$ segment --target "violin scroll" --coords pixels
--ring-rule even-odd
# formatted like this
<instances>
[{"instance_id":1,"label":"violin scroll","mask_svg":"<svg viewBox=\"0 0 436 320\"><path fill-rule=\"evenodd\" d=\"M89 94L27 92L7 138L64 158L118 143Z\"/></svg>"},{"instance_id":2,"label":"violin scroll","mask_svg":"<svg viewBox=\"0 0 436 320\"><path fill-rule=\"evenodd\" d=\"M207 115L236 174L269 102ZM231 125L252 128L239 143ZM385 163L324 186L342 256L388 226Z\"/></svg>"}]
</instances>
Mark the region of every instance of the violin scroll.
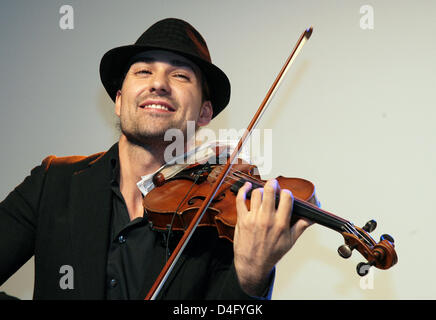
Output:
<instances>
[{"instance_id":1,"label":"violin scroll","mask_svg":"<svg viewBox=\"0 0 436 320\"><path fill-rule=\"evenodd\" d=\"M382 235L378 243L368 234L375 229L376 225L375 220L370 220L363 228L353 227L358 232L343 232L342 234L346 243L338 248L338 252L341 257L346 258L350 257L354 249L360 252L367 261L359 263L356 268L358 275L363 276L367 275L371 266L381 269L388 269L397 263L398 259L395 249L394 241L393 237L387 234Z\"/></svg>"}]
</instances>

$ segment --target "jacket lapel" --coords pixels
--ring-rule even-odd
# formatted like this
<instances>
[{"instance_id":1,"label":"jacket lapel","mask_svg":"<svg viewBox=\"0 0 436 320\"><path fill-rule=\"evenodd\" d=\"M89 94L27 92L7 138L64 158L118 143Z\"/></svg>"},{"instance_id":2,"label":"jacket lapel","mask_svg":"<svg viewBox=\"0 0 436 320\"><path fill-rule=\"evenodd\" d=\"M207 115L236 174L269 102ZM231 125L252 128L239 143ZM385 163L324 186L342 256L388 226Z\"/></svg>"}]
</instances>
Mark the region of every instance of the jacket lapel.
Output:
<instances>
[{"instance_id":1,"label":"jacket lapel","mask_svg":"<svg viewBox=\"0 0 436 320\"><path fill-rule=\"evenodd\" d=\"M71 230L73 251L73 255L77 270L74 274L76 287L80 294L81 299L105 299L105 281L107 258L107 252L109 243L112 196L110 185L112 170L110 159L114 152L118 153L118 148L115 144L111 149L90 163L86 169L77 172L73 175L71 188L69 212L71 224Z\"/></svg>"},{"instance_id":2,"label":"jacket lapel","mask_svg":"<svg viewBox=\"0 0 436 320\"><path fill-rule=\"evenodd\" d=\"M112 168L111 161L112 157L118 158L118 143L113 147L90 163L86 169L77 172L72 176L69 211L74 264L73 268L78 271L74 273L75 289L79 291L80 299L106 299L106 278L107 256L110 239L110 229L112 206L112 192L111 188ZM158 296L158 300L164 298L166 290L175 279L179 270L186 258L183 253L169 276L163 289Z\"/></svg>"}]
</instances>

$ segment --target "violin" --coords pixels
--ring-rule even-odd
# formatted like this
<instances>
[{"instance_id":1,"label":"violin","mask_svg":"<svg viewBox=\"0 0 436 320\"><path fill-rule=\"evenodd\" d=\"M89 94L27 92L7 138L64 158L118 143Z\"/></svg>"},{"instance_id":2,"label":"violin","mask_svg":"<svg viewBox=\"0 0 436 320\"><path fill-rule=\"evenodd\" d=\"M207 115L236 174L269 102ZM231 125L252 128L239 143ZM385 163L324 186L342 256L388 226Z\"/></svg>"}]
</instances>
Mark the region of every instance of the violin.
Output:
<instances>
[{"instance_id":1,"label":"violin","mask_svg":"<svg viewBox=\"0 0 436 320\"><path fill-rule=\"evenodd\" d=\"M378 243L368 234L376 229L377 224L375 220L370 220L362 228L356 227L353 223L320 208L315 192L315 187L310 181L300 178L292 178L280 176L276 178L281 188L289 189L294 197L293 209L290 227L300 218L305 218L339 233L344 237L345 244L338 248L339 255L344 258L349 258L355 248L367 261L358 264L357 271L360 276L367 275L370 266L385 270L396 264L398 259L394 247L394 239L388 234L382 235ZM211 187L223 169L222 165L211 165L208 163L191 166L167 180L161 172L155 175L153 181L156 187L143 199L143 206L148 216L152 228L163 231L171 230L184 232L210 191ZM250 195L252 190L263 187L266 182L257 173L257 166L249 164L234 164L197 227L215 227L218 232L218 236L233 242L234 229L237 221L236 197L239 190L247 181L253 185L247 196L246 207L250 208ZM276 206L279 201L279 195L276 195Z\"/></svg>"},{"instance_id":2,"label":"violin","mask_svg":"<svg viewBox=\"0 0 436 320\"><path fill-rule=\"evenodd\" d=\"M313 29L309 28L303 32L292 52L286 61L243 135L224 165L218 164L202 163L180 166L176 174L166 175L164 170L157 173L153 178L154 188L143 198L143 207L153 228L158 230L169 231L176 230L183 231L183 235L146 297L146 300L153 299L157 296L188 242L197 227L213 227L217 229L219 237L233 241L234 229L237 222L236 201L236 196L240 188L247 182L252 183L252 188L247 195L246 204L249 208L251 191L257 188L262 188L266 181L262 180L258 173L256 166L239 160L237 156L257 123L265 108L269 104L283 77L306 41L310 38ZM325 227L340 233L344 239L344 244L338 248L339 255L343 258L349 258L355 249L367 260L358 264L356 269L359 276L364 276L368 273L371 266L381 269L388 269L397 263L398 259L395 249L394 238L387 234L382 235L378 243L368 234L376 228L377 224L375 220L370 220L361 228L356 226L351 222L320 208L315 193L315 187L310 181L300 178L291 178L279 176L276 179L281 188L289 189L294 197L293 208L290 227L300 218L306 218ZM276 195L276 206L280 196Z\"/></svg>"}]
</instances>

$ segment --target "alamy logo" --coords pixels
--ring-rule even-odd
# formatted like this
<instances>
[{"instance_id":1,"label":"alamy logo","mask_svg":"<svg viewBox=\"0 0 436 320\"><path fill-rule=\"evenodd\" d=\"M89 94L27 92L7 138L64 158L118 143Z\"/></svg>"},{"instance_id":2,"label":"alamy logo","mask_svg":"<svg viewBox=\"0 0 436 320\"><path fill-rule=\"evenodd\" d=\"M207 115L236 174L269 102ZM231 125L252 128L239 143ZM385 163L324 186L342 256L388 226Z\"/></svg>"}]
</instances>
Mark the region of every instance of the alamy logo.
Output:
<instances>
[{"instance_id":1,"label":"alamy logo","mask_svg":"<svg viewBox=\"0 0 436 320\"><path fill-rule=\"evenodd\" d=\"M361 5L359 12L364 15L362 15L360 19L360 28L364 30L369 30L367 29L373 30L374 28L374 8L370 5L363 5L362 7Z\"/></svg>"},{"instance_id":2,"label":"alamy logo","mask_svg":"<svg viewBox=\"0 0 436 320\"><path fill-rule=\"evenodd\" d=\"M60 268L59 273L63 275L60 277L59 284L60 288L64 290L69 289L74 289L74 271L72 266L68 265L62 265Z\"/></svg>"},{"instance_id":3,"label":"alamy logo","mask_svg":"<svg viewBox=\"0 0 436 320\"><path fill-rule=\"evenodd\" d=\"M371 268L370 266L365 265L365 266L361 267L365 269L364 271L368 272L366 275L360 278L360 288L363 290L370 290L374 289L374 268Z\"/></svg>"},{"instance_id":4,"label":"alamy logo","mask_svg":"<svg viewBox=\"0 0 436 320\"><path fill-rule=\"evenodd\" d=\"M62 15L59 21L59 27L63 30L74 29L74 10L72 6L70 5L64 5L60 7L59 12Z\"/></svg>"},{"instance_id":5,"label":"alamy logo","mask_svg":"<svg viewBox=\"0 0 436 320\"><path fill-rule=\"evenodd\" d=\"M174 162L178 164L186 163L187 160L183 156L185 152L185 142L188 141L188 149L193 149L196 141L202 141L205 145L213 141L218 141L232 145L235 147L240 138L244 135L245 129L238 130L234 129L219 129L217 134L211 128L202 128L196 132L194 121L187 121L187 131L185 134L182 130L174 128L167 130L164 137L164 141L172 141L166 148L164 154L164 158L167 163ZM273 140L272 133L272 129L253 129L250 136L240 153L247 155L250 162L256 164L261 175L270 174L272 170L272 146ZM228 159L224 158L218 164L225 164ZM189 161L188 159L188 163L195 163Z\"/></svg>"}]
</instances>

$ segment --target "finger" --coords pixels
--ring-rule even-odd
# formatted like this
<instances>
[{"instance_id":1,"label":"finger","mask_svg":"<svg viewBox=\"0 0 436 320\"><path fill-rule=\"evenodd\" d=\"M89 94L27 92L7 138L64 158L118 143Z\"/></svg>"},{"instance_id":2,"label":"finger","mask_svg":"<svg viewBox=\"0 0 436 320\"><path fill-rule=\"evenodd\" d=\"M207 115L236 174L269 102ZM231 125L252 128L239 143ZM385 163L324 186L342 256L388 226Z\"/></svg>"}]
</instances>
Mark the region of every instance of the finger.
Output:
<instances>
[{"instance_id":1,"label":"finger","mask_svg":"<svg viewBox=\"0 0 436 320\"><path fill-rule=\"evenodd\" d=\"M247 193L252 187L251 183L247 182L239 189L236 199L236 207L238 215L241 213L245 213L249 211L248 210L246 204L246 195Z\"/></svg>"},{"instance_id":2,"label":"finger","mask_svg":"<svg viewBox=\"0 0 436 320\"><path fill-rule=\"evenodd\" d=\"M251 195L250 204L250 211L252 212L256 212L260 207L262 202L263 194L263 188L258 188L254 190L253 190Z\"/></svg>"},{"instance_id":3,"label":"finger","mask_svg":"<svg viewBox=\"0 0 436 320\"><path fill-rule=\"evenodd\" d=\"M285 226L289 227L292 214L293 205L294 199L293 195L291 191L287 189L283 189L280 193L280 198L276 216L278 222Z\"/></svg>"},{"instance_id":4,"label":"finger","mask_svg":"<svg viewBox=\"0 0 436 320\"><path fill-rule=\"evenodd\" d=\"M279 188L278 183L276 179L272 179L267 181L267 182L264 186L263 196L262 203L263 208L267 211L273 213L275 212L276 198L276 193Z\"/></svg>"}]
</instances>

